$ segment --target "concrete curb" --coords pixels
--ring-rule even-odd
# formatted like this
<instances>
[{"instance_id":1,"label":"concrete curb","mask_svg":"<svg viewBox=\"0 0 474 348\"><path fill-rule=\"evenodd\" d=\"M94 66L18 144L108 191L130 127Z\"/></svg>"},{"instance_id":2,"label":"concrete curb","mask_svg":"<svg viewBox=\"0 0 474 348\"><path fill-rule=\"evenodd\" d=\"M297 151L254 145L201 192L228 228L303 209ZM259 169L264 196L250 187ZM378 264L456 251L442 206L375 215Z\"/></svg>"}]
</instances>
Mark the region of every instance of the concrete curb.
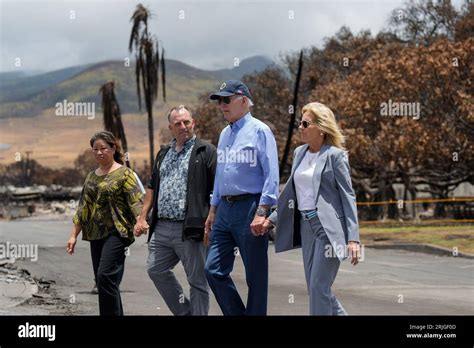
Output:
<instances>
[{"instance_id":1,"label":"concrete curb","mask_svg":"<svg viewBox=\"0 0 474 348\"><path fill-rule=\"evenodd\" d=\"M461 257L463 258L474 259L474 255L471 254L458 252L456 256L453 255L453 250L429 244L405 243L385 243L383 244L364 244L365 247L377 249L394 249L425 253L430 254L441 256Z\"/></svg>"}]
</instances>

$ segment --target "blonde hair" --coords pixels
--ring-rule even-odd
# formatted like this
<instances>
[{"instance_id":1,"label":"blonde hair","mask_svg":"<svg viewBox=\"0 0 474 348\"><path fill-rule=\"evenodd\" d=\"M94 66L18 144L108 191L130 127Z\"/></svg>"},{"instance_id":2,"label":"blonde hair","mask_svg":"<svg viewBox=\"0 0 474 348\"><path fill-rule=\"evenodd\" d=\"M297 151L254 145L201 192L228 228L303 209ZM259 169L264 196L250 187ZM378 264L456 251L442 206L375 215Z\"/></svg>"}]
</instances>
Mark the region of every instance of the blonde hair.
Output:
<instances>
[{"instance_id":1,"label":"blonde hair","mask_svg":"<svg viewBox=\"0 0 474 348\"><path fill-rule=\"evenodd\" d=\"M317 125L325 134L323 143L334 146L343 150L345 150L344 144L345 142L345 138L336 121L334 114L330 108L325 105L321 103L316 102L312 102L305 105L302 110L301 115L308 111L310 112L313 120Z\"/></svg>"}]
</instances>

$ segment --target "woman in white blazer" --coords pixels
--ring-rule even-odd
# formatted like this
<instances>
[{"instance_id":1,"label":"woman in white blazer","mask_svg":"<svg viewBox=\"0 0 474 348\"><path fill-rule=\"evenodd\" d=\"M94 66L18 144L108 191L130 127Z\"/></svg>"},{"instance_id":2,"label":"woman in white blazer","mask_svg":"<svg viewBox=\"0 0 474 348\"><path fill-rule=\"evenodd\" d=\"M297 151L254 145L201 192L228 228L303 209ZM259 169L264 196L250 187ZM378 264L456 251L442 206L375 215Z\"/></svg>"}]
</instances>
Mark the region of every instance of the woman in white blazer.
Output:
<instances>
[{"instance_id":1,"label":"woman in white blazer","mask_svg":"<svg viewBox=\"0 0 474 348\"><path fill-rule=\"evenodd\" d=\"M305 144L295 149L291 175L279 197L277 209L264 223L265 232L273 226L277 227L275 238L275 251L278 252L302 247L305 275L309 294L311 315L348 315L330 288L335 280L341 262L349 256L353 265L358 263L360 256L360 249L356 201L351 182L349 162L344 147L344 138L336 122L333 112L326 105L314 102L304 106L299 127L301 138Z\"/></svg>"}]
</instances>

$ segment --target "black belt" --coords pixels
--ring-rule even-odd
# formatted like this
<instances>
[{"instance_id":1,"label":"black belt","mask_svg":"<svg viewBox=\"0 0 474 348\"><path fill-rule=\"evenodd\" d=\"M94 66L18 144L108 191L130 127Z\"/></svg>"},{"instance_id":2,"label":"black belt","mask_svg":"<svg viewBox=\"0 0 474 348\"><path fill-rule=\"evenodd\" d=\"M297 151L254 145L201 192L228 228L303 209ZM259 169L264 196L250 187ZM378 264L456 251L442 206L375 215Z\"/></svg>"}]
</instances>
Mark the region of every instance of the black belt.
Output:
<instances>
[{"instance_id":1,"label":"black belt","mask_svg":"<svg viewBox=\"0 0 474 348\"><path fill-rule=\"evenodd\" d=\"M249 194L233 195L221 196L221 198L229 203L232 202L243 200L260 195L259 193L255 194L247 193Z\"/></svg>"}]
</instances>

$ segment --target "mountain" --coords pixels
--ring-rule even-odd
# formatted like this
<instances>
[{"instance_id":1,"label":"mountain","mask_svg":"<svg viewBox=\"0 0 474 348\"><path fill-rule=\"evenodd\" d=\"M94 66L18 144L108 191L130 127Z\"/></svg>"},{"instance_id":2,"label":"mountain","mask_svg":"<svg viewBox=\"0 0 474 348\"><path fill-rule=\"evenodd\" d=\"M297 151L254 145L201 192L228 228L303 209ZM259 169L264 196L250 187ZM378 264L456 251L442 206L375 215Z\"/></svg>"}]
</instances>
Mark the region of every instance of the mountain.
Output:
<instances>
[{"instance_id":1,"label":"mountain","mask_svg":"<svg viewBox=\"0 0 474 348\"><path fill-rule=\"evenodd\" d=\"M30 77L32 76L41 74L43 72L36 70L28 70L24 71L22 70L20 71L16 71L0 72L0 84L3 82L12 80L16 80L21 78Z\"/></svg>"},{"instance_id":2,"label":"mountain","mask_svg":"<svg viewBox=\"0 0 474 348\"><path fill-rule=\"evenodd\" d=\"M254 56L249 58L242 60L238 66L232 69L224 69L218 70L214 72L221 80L236 79L241 79L244 75L253 73L261 71L275 63L272 60L264 56Z\"/></svg>"},{"instance_id":3,"label":"mountain","mask_svg":"<svg viewBox=\"0 0 474 348\"><path fill-rule=\"evenodd\" d=\"M47 88L70 78L84 70L90 66L90 64L62 69L51 72L33 75L22 72L8 72L0 74L0 102L24 101Z\"/></svg>"},{"instance_id":4,"label":"mountain","mask_svg":"<svg viewBox=\"0 0 474 348\"><path fill-rule=\"evenodd\" d=\"M0 118L17 117L33 117L47 109L55 108L56 103L69 102L94 102L98 111L100 108L100 96L98 92L101 85L110 80L115 80L117 98L123 113L135 113L139 111L137 98L134 62L128 67L124 65L123 61L107 61L101 63L72 67L34 76L28 76L0 80ZM230 79L239 79L244 75L256 71L260 71L274 63L267 58L262 56L256 56L241 61L238 67L213 71L201 70L176 60L166 59L167 91L167 101L171 103L194 103L199 96L218 87L223 80ZM161 100L161 89L159 99Z\"/></svg>"},{"instance_id":5,"label":"mountain","mask_svg":"<svg viewBox=\"0 0 474 348\"><path fill-rule=\"evenodd\" d=\"M16 80L24 77L28 76L27 74L22 71L18 72L13 71L11 72L4 72L0 73L0 84L6 81Z\"/></svg>"}]
</instances>

